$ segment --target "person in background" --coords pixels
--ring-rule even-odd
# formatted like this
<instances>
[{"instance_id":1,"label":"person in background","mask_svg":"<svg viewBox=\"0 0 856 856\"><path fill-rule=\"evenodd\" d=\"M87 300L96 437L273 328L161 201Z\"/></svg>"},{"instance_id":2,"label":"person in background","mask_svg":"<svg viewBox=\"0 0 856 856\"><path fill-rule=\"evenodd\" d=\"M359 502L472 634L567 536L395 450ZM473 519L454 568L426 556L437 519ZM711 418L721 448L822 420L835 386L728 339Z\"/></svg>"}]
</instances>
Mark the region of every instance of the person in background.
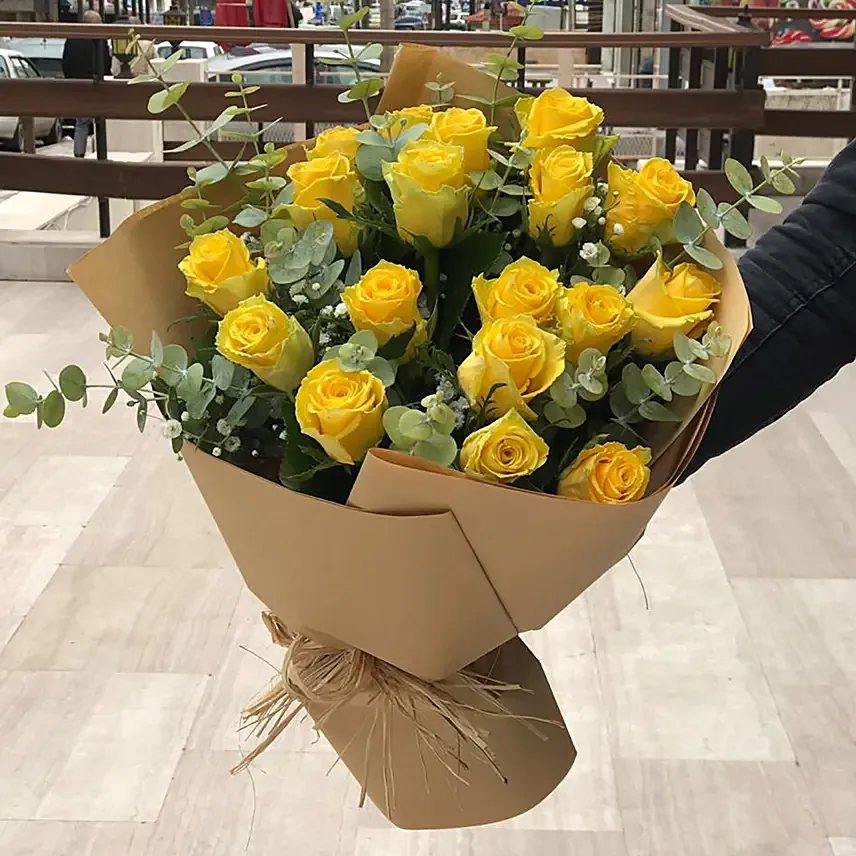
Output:
<instances>
[{"instance_id":1,"label":"person in background","mask_svg":"<svg viewBox=\"0 0 856 856\"><path fill-rule=\"evenodd\" d=\"M818 184L780 226L772 228L738 262L752 307L754 327L723 381L711 421L699 448L682 478L688 477L710 459L724 453L782 417L856 358L856 139L835 156Z\"/></svg>"},{"instance_id":2,"label":"person in background","mask_svg":"<svg viewBox=\"0 0 856 856\"><path fill-rule=\"evenodd\" d=\"M77 38L66 40L63 51L62 64L64 77L68 79L93 79L97 73L109 74L111 69L111 60L107 40ZM85 156L88 138L92 122L92 118L77 118L75 122L74 141L74 156L80 158ZM83 24L101 24L101 18L96 10L87 10L83 16Z\"/></svg>"},{"instance_id":3,"label":"person in background","mask_svg":"<svg viewBox=\"0 0 856 856\"><path fill-rule=\"evenodd\" d=\"M149 73L149 61L154 61L157 57L156 49L154 41L139 39L137 43L136 55L130 64L130 70L134 77L144 74ZM128 22L131 27L141 24L141 20L136 16L129 16ZM118 73L119 69L115 57L113 63L113 73L115 77Z\"/></svg>"}]
</instances>

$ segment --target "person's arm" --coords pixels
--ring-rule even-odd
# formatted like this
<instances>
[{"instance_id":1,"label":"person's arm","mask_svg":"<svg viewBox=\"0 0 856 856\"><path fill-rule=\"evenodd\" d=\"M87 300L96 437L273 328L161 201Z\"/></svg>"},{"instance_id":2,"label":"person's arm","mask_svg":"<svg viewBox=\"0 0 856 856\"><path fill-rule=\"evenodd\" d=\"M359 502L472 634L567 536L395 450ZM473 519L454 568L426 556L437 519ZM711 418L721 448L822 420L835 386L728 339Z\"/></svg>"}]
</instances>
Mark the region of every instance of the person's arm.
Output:
<instances>
[{"instance_id":1,"label":"person's arm","mask_svg":"<svg viewBox=\"0 0 856 856\"><path fill-rule=\"evenodd\" d=\"M694 472L710 459L734 447L787 413L856 357L856 141L851 142L832 162L820 182L782 225L771 229L738 263L752 304L754 328L722 383L719 398L706 434L683 479Z\"/></svg>"}]
</instances>

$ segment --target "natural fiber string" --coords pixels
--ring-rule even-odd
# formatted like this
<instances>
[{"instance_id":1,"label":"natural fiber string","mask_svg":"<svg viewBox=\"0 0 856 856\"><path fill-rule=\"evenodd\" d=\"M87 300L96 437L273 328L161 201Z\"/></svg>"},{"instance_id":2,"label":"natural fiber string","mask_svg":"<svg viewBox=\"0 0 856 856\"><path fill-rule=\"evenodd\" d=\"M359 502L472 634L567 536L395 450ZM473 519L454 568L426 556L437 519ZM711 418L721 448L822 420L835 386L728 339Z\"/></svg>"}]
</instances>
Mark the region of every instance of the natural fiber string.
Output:
<instances>
[{"instance_id":1,"label":"natural fiber string","mask_svg":"<svg viewBox=\"0 0 856 856\"><path fill-rule=\"evenodd\" d=\"M357 649L337 649L326 646L302 634L290 631L281 620L266 611L261 616L274 643L286 649L281 671L270 687L244 709L241 729L246 729L261 742L231 770L234 774L246 768L268 748L287 727L311 705L317 705L320 713L313 712L317 730L343 706L363 693L375 713L366 745L366 770L376 732L380 729L382 744L382 775L388 814L394 802L389 726L391 716L400 715L412 725L420 751L424 748L456 779L465 784L469 767L462 752L467 746L505 782L502 772L484 734L473 722L475 717L499 717L517 720L540 738L547 739L534 723L557 724L550 721L514 714L500 701L502 694L530 690L469 670L463 670L443 681L427 682ZM435 714L454 732L451 741L423 723L418 712ZM467 690L476 697L477 705L461 701L453 692ZM360 804L364 803L367 788L364 781ZM423 758L423 770L427 781L427 769Z\"/></svg>"}]
</instances>

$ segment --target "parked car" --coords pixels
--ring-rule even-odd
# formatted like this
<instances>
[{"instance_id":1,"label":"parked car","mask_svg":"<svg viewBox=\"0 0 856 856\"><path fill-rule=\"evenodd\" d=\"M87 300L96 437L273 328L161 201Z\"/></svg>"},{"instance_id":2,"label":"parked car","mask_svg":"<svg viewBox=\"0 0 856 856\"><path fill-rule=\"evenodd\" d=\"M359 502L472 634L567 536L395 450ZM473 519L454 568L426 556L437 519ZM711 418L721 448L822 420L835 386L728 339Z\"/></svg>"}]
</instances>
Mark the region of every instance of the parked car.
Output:
<instances>
[{"instance_id":1,"label":"parked car","mask_svg":"<svg viewBox=\"0 0 856 856\"><path fill-rule=\"evenodd\" d=\"M0 40L0 47L19 52L25 56L37 69L43 77L54 78L63 78L62 58L65 39L33 38L10 38Z\"/></svg>"},{"instance_id":2,"label":"parked car","mask_svg":"<svg viewBox=\"0 0 856 856\"><path fill-rule=\"evenodd\" d=\"M412 15L401 15L395 19L394 26L396 30L406 30L410 31L423 30L425 29L425 23L423 17Z\"/></svg>"},{"instance_id":3,"label":"parked car","mask_svg":"<svg viewBox=\"0 0 856 856\"><path fill-rule=\"evenodd\" d=\"M0 79L27 79L38 78L42 76L30 60L18 51L0 48ZM0 140L20 152L24 147L24 136L23 125L18 117L0 116ZM62 136L62 124L58 118L34 118L35 133L36 139L42 140L47 144L58 143Z\"/></svg>"},{"instance_id":4,"label":"parked car","mask_svg":"<svg viewBox=\"0 0 856 856\"><path fill-rule=\"evenodd\" d=\"M230 55L217 57L209 63L209 80L221 82L230 82L232 72L247 73L247 83L260 85L292 83L292 51L288 49L267 51L253 55L237 56ZM345 56L344 52L322 46L315 49L315 83L347 86L356 82L353 70L346 66L332 66L323 64L320 60L325 57L338 58ZM365 60L360 63L360 70L377 73L380 69L379 60Z\"/></svg>"},{"instance_id":5,"label":"parked car","mask_svg":"<svg viewBox=\"0 0 856 856\"><path fill-rule=\"evenodd\" d=\"M188 41L181 41L179 47L183 54L183 59L204 59L211 60L216 57L224 55L223 49L216 42ZM171 43L167 42L160 42L156 44L156 53L160 58L165 59L174 53L175 49Z\"/></svg>"}]
</instances>

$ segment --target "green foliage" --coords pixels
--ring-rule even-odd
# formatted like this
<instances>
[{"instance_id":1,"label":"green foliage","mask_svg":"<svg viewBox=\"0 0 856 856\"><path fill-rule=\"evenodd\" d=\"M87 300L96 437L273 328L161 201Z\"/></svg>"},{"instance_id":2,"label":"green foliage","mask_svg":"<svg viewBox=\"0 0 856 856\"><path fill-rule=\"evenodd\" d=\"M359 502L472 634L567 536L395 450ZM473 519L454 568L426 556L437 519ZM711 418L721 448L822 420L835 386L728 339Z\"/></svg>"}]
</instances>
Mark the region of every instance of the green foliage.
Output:
<instances>
[{"instance_id":1,"label":"green foliage","mask_svg":"<svg viewBox=\"0 0 856 856\"><path fill-rule=\"evenodd\" d=\"M6 384L5 390L8 406L13 411L15 416L20 415L28 415L34 412L38 406L40 401L40 397L36 390L28 384L20 382L11 382ZM12 416L12 413L6 411L5 415Z\"/></svg>"},{"instance_id":2,"label":"green foliage","mask_svg":"<svg viewBox=\"0 0 856 856\"><path fill-rule=\"evenodd\" d=\"M392 386L395 381L397 368L397 361L378 356L378 343L375 335L371 331L363 330L355 333L345 344L328 349L324 355L323 360L337 359L341 371L348 372L368 371L376 376L387 387Z\"/></svg>"},{"instance_id":3,"label":"green foliage","mask_svg":"<svg viewBox=\"0 0 856 856\"><path fill-rule=\"evenodd\" d=\"M384 428L392 443L395 450L405 452L443 466L450 466L457 457L457 442L450 436L455 427L455 417L453 411L444 403L442 394L438 393L422 399L421 403L425 411L403 406L395 406L388 409L383 418Z\"/></svg>"},{"instance_id":4,"label":"green foliage","mask_svg":"<svg viewBox=\"0 0 856 856\"><path fill-rule=\"evenodd\" d=\"M63 396L68 400L74 402L83 400L85 405L87 383L85 374L81 368L75 365L68 365L61 370L58 377L59 386Z\"/></svg>"}]
</instances>

